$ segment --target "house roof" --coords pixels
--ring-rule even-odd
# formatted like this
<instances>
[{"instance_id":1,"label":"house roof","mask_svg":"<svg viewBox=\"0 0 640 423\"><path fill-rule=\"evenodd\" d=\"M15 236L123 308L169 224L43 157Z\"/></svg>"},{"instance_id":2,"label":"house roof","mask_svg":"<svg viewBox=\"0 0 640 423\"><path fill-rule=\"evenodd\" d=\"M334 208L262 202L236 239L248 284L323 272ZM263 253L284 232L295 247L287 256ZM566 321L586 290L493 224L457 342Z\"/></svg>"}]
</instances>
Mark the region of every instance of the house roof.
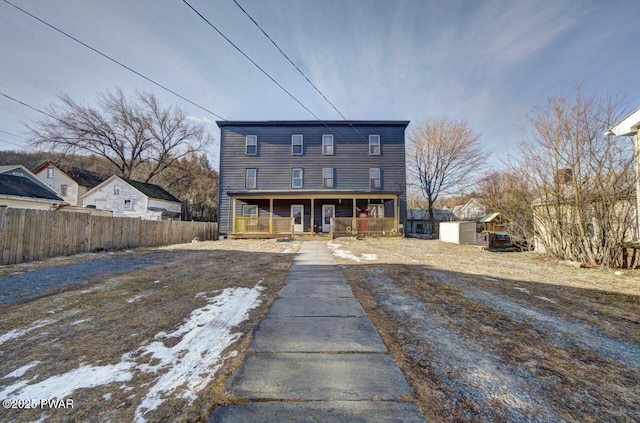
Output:
<instances>
[{"instance_id":1,"label":"house roof","mask_svg":"<svg viewBox=\"0 0 640 423\"><path fill-rule=\"evenodd\" d=\"M132 186L139 191L151 198L175 202L181 203L181 200L171 194L163 188L157 185L148 183L141 182L126 178L120 178Z\"/></svg>"},{"instance_id":2,"label":"house roof","mask_svg":"<svg viewBox=\"0 0 640 423\"><path fill-rule=\"evenodd\" d=\"M418 209L413 210L407 210L407 220L429 220L430 218L428 210ZM435 220L440 221L448 220L453 219L457 219L452 212L447 209L434 209L434 214Z\"/></svg>"},{"instance_id":3,"label":"house roof","mask_svg":"<svg viewBox=\"0 0 640 423\"><path fill-rule=\"evenodd\" d=\"M511 222L509 221L511 220L501 213L497 212L495 212L486 215L479 220L480 223L489 223L495 220L499 217L502 221L507 222Z\"/></svg>"},{"instance_id":4,"label":"house roof","mask_svg":"<svg viewBox=\"0 0 640 423\"><path fill-rule=\"evenodd\" d=\"M610 128L606 135L626 136L633 135L637 134L640 128L640 107L634 111Z\"/></svg>"},{"instance_id":5,"label":"house roof","mask_svg":"<svg viewBox=\"0 0 640 423\"><path fill-rule=\"evenodd\" d=\"M337 121L322 121L318 120L310 121L294 121L285 120L281 121L215 121L220 128L228 126L319 126L348 126L352 125L357 126L397 126L406 127L411 121L388 121L384 120L358 121L349 121L345 120Z\"/></svg>"},{"instance_id":6,"label":"house roof","mask_svg":"<svg viewBox=\"0 0 640 423\"><path fill-rule=\"evenodd\" d=\"M61 165L51 161L46 161L34 169L33 172L36 173L51 165L55 166L80 185L92 188L98 185L109 177L98 173L70 166Z\"/></svg>"},{"instance_id":7,"label":"house roof","mask_svg":"<svg viewBox=\"0 0 640 423\"><path fill-rule=\"evenodd\" d=\"M38 199L54 200L55 201L63 202L65 201L50 190L45 188L41 185L23 176L17 176L6 173L0 173L0 195L23 197Z\"/></svg>"}]
</instances>

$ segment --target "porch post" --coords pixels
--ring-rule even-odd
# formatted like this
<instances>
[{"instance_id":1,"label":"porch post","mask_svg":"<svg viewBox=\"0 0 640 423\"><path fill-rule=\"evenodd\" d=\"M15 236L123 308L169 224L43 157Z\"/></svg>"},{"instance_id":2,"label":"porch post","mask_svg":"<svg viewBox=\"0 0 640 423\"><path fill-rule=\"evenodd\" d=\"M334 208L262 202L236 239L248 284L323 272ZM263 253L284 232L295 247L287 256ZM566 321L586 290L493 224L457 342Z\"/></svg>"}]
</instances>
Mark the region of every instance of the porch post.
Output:
<instances>
[{"instance_id":1,"label":"porch post","mask_svg":"<svg viewBox=\"0 0 640 423\"><path fill-rule=\"evenodd\" d=\"M315 221L314 220L314 199L312 196L311 201L311 234L314 235L315 230L314 225Z\"/></svg>"},{"instance_id":2,"label":"porch post","mask_svg":"<svg viewBox=\"0 0 640 423\"><path fill-rule=\"evenodd\" d=\"M235 197L231 197L230 201L233 201L232 210L232 233L236 233L236 201Z\"/></svg>"},{"instance_id":3,"label":"porch post","mask_svg":"<svg viewBox=\"0 0 640 423\"><path fill-rule=\"evenodd\" d=\"M397 232L399 229L399 209L400 211L399 204L399 199L398 201L399 196L397 195L396 194L394 202L395 208L394 207L395 223L395 228Z\"/></svg>"},{"instance_id":4,"label":"porch post","mask_svg":"<svg viewBox=\"0 0 640 423\"><path fill-rule=\"evenodd\" d=\"M273 197L270 197L269 202L270 200L270 213L269 218L270 216L269 225L269 233L272 234L273 234Z\"/></svg>"},{"instance_id":5,"label":"porch post","mask_svg":"<svg viewBox=\"0 0 640 423\"><path fill-rule=\"evenodd\" d=\"M357 231L357 223L356 216L357 218L356 203L356 199L354 196L353 200L353 204L352 223L352 233L355 231Z\"/></svg>"}]
</instances>

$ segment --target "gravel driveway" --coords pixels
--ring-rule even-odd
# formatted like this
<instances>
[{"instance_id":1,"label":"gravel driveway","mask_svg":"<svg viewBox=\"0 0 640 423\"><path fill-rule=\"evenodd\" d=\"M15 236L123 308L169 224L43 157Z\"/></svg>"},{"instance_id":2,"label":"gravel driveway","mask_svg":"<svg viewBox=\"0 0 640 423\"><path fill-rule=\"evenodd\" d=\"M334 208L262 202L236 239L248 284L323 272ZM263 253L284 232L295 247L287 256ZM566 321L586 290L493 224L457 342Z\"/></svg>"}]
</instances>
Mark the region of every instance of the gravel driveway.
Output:
<instances>
[{"instance_id":1,"label":"gravel driveway","mask_svg":"<svg viewBox=\"0 0 640 423\"><path fill-rule=\"evenodd\" d=\"M0 277L0 304L6 305L47 295L67 285L78 284L86 284L100 279L107 275L125 273L129 271L162 263L171 257L175 257L176 252L164 251L136 252L128 251L123 253L111 253L97 254L94 259L85 262L50 268L51 267L22 271L18 270L10 275Z\"/></svg>"}]
</instances>

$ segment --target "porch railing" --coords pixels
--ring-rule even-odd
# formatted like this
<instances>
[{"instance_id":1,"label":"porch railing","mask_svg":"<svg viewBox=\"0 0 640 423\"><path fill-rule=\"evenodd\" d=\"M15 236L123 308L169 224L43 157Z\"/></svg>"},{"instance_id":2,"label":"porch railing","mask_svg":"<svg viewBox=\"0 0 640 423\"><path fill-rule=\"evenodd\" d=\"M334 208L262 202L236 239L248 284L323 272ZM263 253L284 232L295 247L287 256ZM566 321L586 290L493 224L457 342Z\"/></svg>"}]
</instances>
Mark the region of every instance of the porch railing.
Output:
<instances>
[{"instance_id":1,"label":"porch railing","mask_svg":"<svg viewBox=\"0 0 640 423\"><path fill-rule=\"evenodd\" d=\"M351 234L355 235L359 234L364 235L393 235L397 234L395 218L367 218L358 217L354 218L332 218L332 232L337 235L346 235Z\"/></svg>"},{"instance_id":2,"label":"porch railing","mask_svg":"<svg viewBox=\"0 0 640 423\"><path fill-rule=\"evenodd\" d=\"M273 219L266 217L235 217L235 233L240 234L271 234L292 233L293 229L293 218L289 217L273 217Z\"/></svg>"}]
</instances>

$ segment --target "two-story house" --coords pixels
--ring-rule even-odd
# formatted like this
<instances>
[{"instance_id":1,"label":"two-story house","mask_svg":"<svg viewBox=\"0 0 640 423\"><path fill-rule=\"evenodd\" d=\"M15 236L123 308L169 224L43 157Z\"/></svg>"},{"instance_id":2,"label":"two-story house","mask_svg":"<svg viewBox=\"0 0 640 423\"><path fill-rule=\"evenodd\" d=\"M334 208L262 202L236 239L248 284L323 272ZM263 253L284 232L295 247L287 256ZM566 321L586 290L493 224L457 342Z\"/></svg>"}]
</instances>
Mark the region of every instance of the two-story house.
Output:
<instances>
[{"instance_id":1,"label":"two-story house","mask_svg":"<svg viewBox=\"0 0 640 423\"><path fill-rule=\"evenodd\" d=\"M375 233L382 235L394 235L406 220L406 191L405 130L409 121L217 121L221 131L220 153L219 232L233 237L256 236L264 237L293 232L312 235L320 233L345 234Z\"/></svg>"},{"instance_id":2,"label":"two-story house","mask_svg":"<svg viewBox=\"0 0 640 423\"><path fill-rule=\"evenodd\" d=\"M33 172L48 185L54 189L64 200L72 206L82 206L82 202L81 197L87 192L108 178L107 176L75 167L58 164L51 161L46 161L34 169Z\"/></svg>"}]
</instances>

